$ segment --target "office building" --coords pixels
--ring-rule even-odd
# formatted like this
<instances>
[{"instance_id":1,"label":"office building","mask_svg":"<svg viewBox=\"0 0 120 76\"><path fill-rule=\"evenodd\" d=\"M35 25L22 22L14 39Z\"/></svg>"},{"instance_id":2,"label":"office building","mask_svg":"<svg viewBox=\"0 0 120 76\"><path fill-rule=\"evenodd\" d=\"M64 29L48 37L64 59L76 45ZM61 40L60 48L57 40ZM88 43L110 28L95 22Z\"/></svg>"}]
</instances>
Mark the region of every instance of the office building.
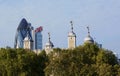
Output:
<instances>
[{"instance_id":1,"label":"office building","mask_svg":"<svg viewBox=\"0 0 120 76\"><path fill-rule=\"evenodd\" d=\"M35 38L34 36L35 40L34 39L35 42L35 50L42 50L42 31L43 29L41 25L40 27L36 28L34 35L35 33Z\"/></svg>"},{"instance_id":2,"label":"office building","mask_svg":"<svg viewBox=\"0 0 120 76\"><path fill-rule=\"evenodd\" d=\"M33 27L32 28L31 24L26 21L27 20L23 18L20 23L18 27L16 32L15 39L14 48L23 48L24 44L24 38L28 35L29 40L33 41L31 40L34 40L32 38L31 31Z\"/></svg>"}]
</instances>

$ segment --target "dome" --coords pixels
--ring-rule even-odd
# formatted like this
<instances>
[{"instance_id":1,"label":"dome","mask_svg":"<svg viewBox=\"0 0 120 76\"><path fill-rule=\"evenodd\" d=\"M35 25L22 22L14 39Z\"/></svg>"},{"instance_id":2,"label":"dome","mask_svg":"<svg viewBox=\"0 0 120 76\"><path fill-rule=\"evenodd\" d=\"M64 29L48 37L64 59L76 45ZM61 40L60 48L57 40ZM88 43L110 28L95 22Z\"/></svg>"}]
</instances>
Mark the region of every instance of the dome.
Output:
<instances>
[{"instance_id":1,"label":"dome","mask_svg":"<svg viewBox=\"0 0 120 76\"><path fill-rule=\"evenodd\" d=\"M68 35L69 36L75 37L76 35L73 31L71 32L69 32Z\"/></svg>"},{"instance_id":2,"label":"dome","mask_svg":"<svg viewBox=\"0 0 120 76\"><path fill-rule=\"evenodd\" d=\"M46 43L46 46L50 46L54 47L53 43L50 41Z\"/></svg>"},{"instance_id":3,"label":"dome","mask_svg":"<svg viewBox=\"0 0 120 76\"><path fill-rule=\"evenodd\" d=\"M85 43L94 43L94 40L93 39L89 34L84 40Z\"/></svg>"},{"instance_id":4,"label":"dome","mask_svg":"<svg viewBox=\"0 0 120 76\"><path fill-rule=\"evenodd\" d=\"M27 35L24 39L24 41L30 40L29 39L29 37Z\"/></svg>"}]
</instances>

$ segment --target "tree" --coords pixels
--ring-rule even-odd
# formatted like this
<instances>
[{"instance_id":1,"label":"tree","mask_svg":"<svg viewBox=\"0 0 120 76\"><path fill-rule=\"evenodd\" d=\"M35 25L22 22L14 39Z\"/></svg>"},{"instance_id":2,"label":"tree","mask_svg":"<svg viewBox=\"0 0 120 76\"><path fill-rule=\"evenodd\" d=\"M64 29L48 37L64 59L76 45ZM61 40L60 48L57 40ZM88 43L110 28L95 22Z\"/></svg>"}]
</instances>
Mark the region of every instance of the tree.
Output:
<instances>
[{"instance_id":1,"label":"tree","mask_svg":"<svg viewBox=\"0 0 120 76\"><path fill-rule=\"evenodd\" d=\"M112 65L118 64L118 62L117 58L113 53L112 51L108 51L108 50L101 49L98 53L97 57L96 61L97 59L96 63L99 64L101 64L106 63Z\"/></svg>"},{"instance_id":2,"label":"tree","mask_svg":"<svg viewBox=\"0 0 120 76\"><path fill-rule=\"evenodd\" d=\"M58 48L53 50L53 52L48 55L49 60L49 64L48 65L45 69L45 72L46 76L52 75L55 76L104 76L102 75L107 76L117 75L113 73L113 67L114 65L118 65L117 59L114 54L110 51L103 49L99 48L97 45L93 44L84 44L84 45L77 47L74 49L60 49Z\"/></svg>"},{"instance_id":3,"label":"tree","mask_svg":"<svg viewBox=\"0 0 120 76\"><path fill-rule=\"evenodd\" d=\"M52 51L54 52L52 52L47 55L46 54L44 50L39 54L38 55L33 52L33 51L26 49L19 49L5 48L7 49L1 48L0 51L0 76L51 76L49 75L58 76L119 76L120 74L120 66L118 63L117 58L111 51L101 48L94 44L85 44L80 46L79 46L74 49L63 49L57 48Z\"/></svg>"},{"instance_id":4,"label":"tree","mask_svg":"<svg viewBox=\"0 0 120 76\"><path fill-rule=\"evenodd\" d=\"M45 53L44 52L43 50L42 53L38 55L31 51L26 49L27 50L23 49L13 49L9 48L5 49L3 47L0 51L0 76L40 76L40 75L44 76L44 68L46 67L45 62L46 62L46 58L47 58Z\"/></svg>"},{"instance_id":5,"label":"tree","mask_svg":"<svg viewBox=\"0 0 120 76\"><path fill-rule=\"evenodd\" d=\"M98 66L98 70L97 68L98 71L97 72L99 76L113 76L112 65L107 64L103 63L102 65Z\"/></svg>"}]
</instances>

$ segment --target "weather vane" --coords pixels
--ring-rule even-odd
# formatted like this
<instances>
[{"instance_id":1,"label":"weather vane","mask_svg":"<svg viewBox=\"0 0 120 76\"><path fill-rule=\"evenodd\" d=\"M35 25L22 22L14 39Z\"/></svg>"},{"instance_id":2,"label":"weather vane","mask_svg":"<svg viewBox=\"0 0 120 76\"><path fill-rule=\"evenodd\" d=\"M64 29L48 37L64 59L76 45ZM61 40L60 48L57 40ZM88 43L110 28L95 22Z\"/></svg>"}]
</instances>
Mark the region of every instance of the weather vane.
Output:
<instances>
[{"instance_id":1,"label":"weather vane","mask_svg":"<svg viewBox=\"0 0 120 76\"><path fill-rule=\"evenodd\" d=\"M73 21L70 21L71 25L71 29L73 33Z\"/></svg>"},{"instance_id":2,"label":"weather vane","mask_svg":"<svg viewBox=\"0 0 120 76\"><path fill-rule=\"evenodd\" d=\"M49 42L50 40L50 32L48 32Z\"/></svg>"},{"instance_id":3,"label":"weather vane","mask_svg":"<svg viewBox=\"0 0 120 76\"><path fill-rule=\"evenodd\" d=\"M88 31L88 35L90 35L90 30L88 25L87 27Z\"/></svg>"}]
</instances>

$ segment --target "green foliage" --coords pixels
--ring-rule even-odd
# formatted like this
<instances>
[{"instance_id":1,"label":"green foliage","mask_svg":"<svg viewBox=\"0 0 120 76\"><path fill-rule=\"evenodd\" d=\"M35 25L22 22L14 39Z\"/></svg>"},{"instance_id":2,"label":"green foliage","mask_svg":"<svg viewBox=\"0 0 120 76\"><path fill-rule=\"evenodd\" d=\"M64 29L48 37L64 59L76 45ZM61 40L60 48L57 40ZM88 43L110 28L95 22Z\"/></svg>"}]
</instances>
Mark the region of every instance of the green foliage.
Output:
<instances>
[{"instance_id":1,"label":"green foliage","mask_svg":"<svg viewBox=\"0 0 120 76\"><path fill-rule=\"evenodd\" d=\"M9 48L3 49L5 48L0 49L0 76L51 76L49 75L54 76L120 76L120 66L118 63L117 58L111 51L104 49L100 48L99 49L97 45L91 44L84 44L84 45L77 47L74 49L65 49L55 48L52 52L47 55L46 55L45 51L43 51L39 54L38 55L33 52L29 50L21 49L13 49Z\"/></svg>"},{"instance_id":2,"label":"green foliage","mask_svg":"<svg viewBox=\"0 0 120 76\"><path fill-rule=\"evenodd\" d=\"M99 70L97 72L99 76L113 76L112 67L112 65L102 63L104 64L100 65L99 65L97 70Z\"/></svg>"},{"instance_id":3,"label":"green foliage","mask_svg":"<svg viewBox=\"0 0 120 76\"><path fill-rule=\"evenodd\" d=\"M95 61L99 64L108 63L111 65L119 64L118 63L117 58L112 52L107 50L102 49L98 52L100 53L97 55L97 61Z\"/></svg>"},{"instance_id":4,"label":"green foliage","mask_svg":"<svg viewBox=\"0 0 120 76\"><path fill-rule=\"evenodd\" d=\"M29 50L19 49L1 49L0 52L0 76L37 76L41 75L44 76L44 72L45 64L46 55L47 54L43 53L45 51L41 51L43 52L39 55L38 55L33 52Z\"/></svg>"},{"instance_id":5,"label":"green foliage","mask_svg":"<svg viewBox=\"0 0 120 76\"><path fill-rule=\"evenodd\" d=\"M117 59L114 54L110 51L103 49L97 47L99 46L92 44L84 44L84 45L77 47L74 49L58 49L60 48L54 49L54 51L48 55L49 57L49 64L45 69L45 75L47 76L51 75L56 76L114 76L119 75L119 68L115 69L114 67L115 65L119 65L117 61Z\"/></svg>"}]
</instances>

